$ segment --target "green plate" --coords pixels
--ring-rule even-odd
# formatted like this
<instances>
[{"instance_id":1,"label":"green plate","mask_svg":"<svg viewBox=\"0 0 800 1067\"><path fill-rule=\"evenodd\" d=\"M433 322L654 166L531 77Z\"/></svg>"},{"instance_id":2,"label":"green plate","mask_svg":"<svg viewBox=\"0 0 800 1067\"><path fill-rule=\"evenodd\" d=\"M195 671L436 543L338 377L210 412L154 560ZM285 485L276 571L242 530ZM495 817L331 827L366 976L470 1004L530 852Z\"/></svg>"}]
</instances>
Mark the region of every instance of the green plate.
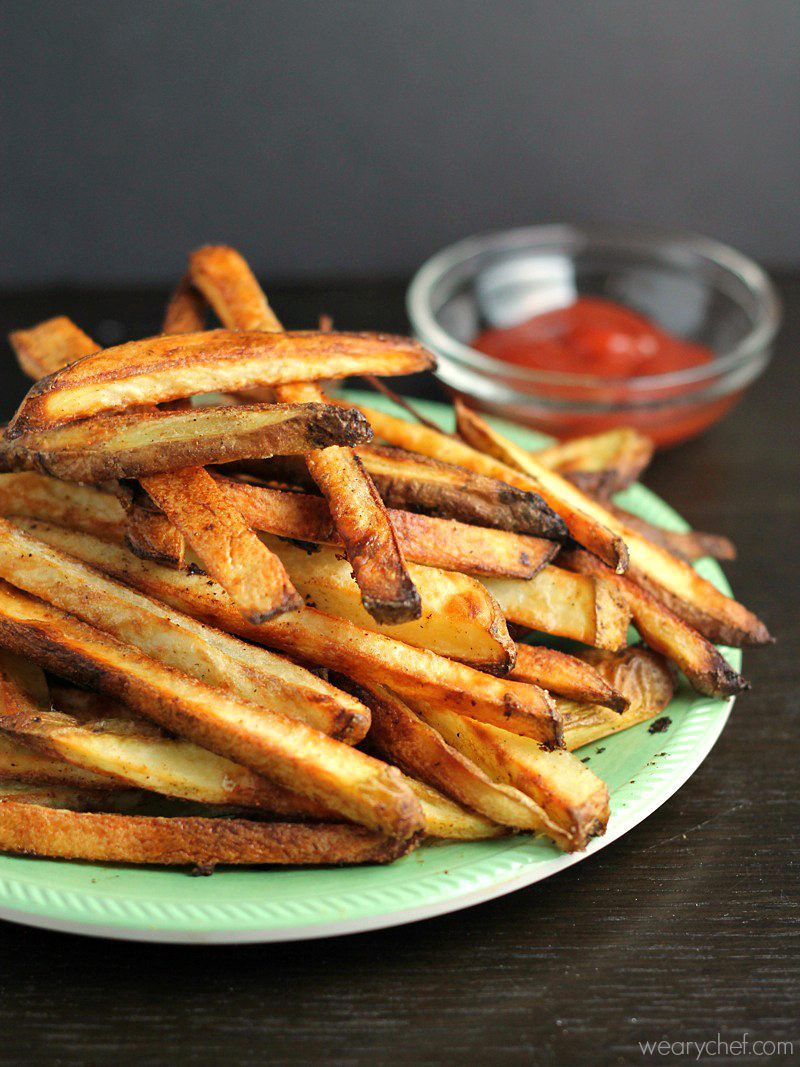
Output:
<instances>
[{"instance_id":1,"label":"green plate","mask_svg":"<svg viewBox=\"0 0 800 1067\"><path fill-rule=\"evenodd\" d=\"M330 936L397 925L461 909L497 897L550 876L605 847L648 816L685 782L708 754L728 718L733 700L711 700L681 687L666 712L671 722L667 731L650 735L647 723L579 750L610 788L612 813L607 832L580 854L564 855L544 840L524 836L483 842L428 845L389 866L335 869L224 869L207 878L190 877L185 870L140 868L0 856L0 918L53 929L134 940L198 943L266 942ZM688 529L683 520L655 495L637 484L624 493L624 506L651 521L680 530ZM450 431L453 413L442 404L418 403L421 412ZM721 570L713 561L703 560L697 570L726 593L731 591ZM519 443L533 447L545 440L531 431L498 422ZM730 663L738 670L742 656L738 650L723 650ZM391 407L381 396L361 397L375 407Z\"/></svg>"}]
</instances>

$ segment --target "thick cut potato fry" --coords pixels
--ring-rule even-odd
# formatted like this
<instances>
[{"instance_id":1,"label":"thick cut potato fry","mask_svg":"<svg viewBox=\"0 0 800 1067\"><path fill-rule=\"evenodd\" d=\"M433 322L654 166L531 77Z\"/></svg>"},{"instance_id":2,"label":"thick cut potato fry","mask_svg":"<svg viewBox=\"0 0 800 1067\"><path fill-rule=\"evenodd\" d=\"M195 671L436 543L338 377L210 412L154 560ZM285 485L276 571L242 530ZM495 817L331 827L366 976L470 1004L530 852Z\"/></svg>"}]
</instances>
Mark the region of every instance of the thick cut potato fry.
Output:
<instances>
[{"instance_id":1,"label":"thick cut potato fry","mask_svg":"<svg viewBox=\"0 0 800 1067\"><path fill-rule=\"evenodd\" d=\"M184 566L186 545L180 530L163 513L134 500L127 510L124 539L126 544L136 555L178 568Z\"/></svg>"},{"instance_id":2,"label":"thick cut potato fry","mask_svg":"<svg viewBox=\"0 0 800 1067\"><path fill-rule=\"evenodd\" d=\"M151 475L141 481L150 496L187 540L209 574L218 581L251 621L258 622L299 606L301 601L280 559L266 547L228 498L218 490L216 482L203 467L180 471L178 480L173 474Z\"/></svg>"},{"instance_id":3,"label":"thick cut potato fry","mask_svg":"<svg viewBox=\"0 0 800 1067\"><path fill-rule=\"evenodd\" d=\"M477 575L527 579L539 572L557 553L558 545L551 541L390 508L388 514L406 558L414 563ZM308 542L336 545L342 544L324 499L301 493L288 492L217 476L219 487L253 528L283 537ZM2 491L2 476L0 476L0 495Z\"/></svg>"},{"instance_id":4,"label":"thick cut potato fry","mask_svg":"<svg viewBox=\"0 0 800 1067\"><path fill-rule=\"evenodd\" d=\"M126 506L116 494L89 486L59 480L47 475L27 471L0 474L0 514L7 516L21 516L45 521L90 533L98 537L121 542L125 535L127 516Z\"/></svg>"},{"instance_id":5,"label":"thick cut potato fry","mask_svg":"<svg viewBox=\"0 0 800 1067\"><path fill-rule=\"evenodd\" d=\"M558 829L548 835L565 851L583 850L592 838L604 833L609 817L609 796L607 787L585 764L565 750L548 751L529 739L520 737L502 729L461 716L431 704L420 702L411 705L426 723L441 734L448 743L475 763L494 780L515 788L534 800Z\"/></svg>"},{"instance_id":6,"label":"thick cut potato fry","mask_svg":"<svg viewBox=\"0 0 800 1067\"><path fill-rule=\"evenodd\" d=\"M239 819L193 817L165 817L78 812L48 808L11 800L0 801L0 851L20 854L104 862L114 862L159 865L194 865L198 866L275 864L288 865L333 865L390 862L414 849L418 839L392 840L356 826L340 824L316 824L255 822Z\"/></svg>"},{"instance_id":7,"label":"thick cut potato fry","mask_svg":"<svg viewBox=\"0 0 800 1067\"><path fill-rule=\"evenodd\" d=\"M627 698L617 690L590 664L579 658L551 648L520 643L517 647L517 658L515 666L510 675L514 679L539 685L554 695L582 702L602 705L618 713L624 711L628 703Z\"/></svg>"},{"instance_id":8,"label":"thick cut potato fry","mask_svg":"<svg viewBox=\"0 0 800 1067\"><path fill-rule=\"evenodd\" d=\"M538 464L533 456L491 428L484 420L456 402L458 428L470 441L534 478L548 502L565 517L568 510L579 509L593 522L609 530L627 546L630 563L629 576L711 641L737 646L769 644L771 638L764 624L742 605L722 593L710 582L703 578L688 564L626 525L613 513L553 472ZM573 529L574 539L608 563L609 561Z\"/></svg>"},{"instance_id":9,"label":"thick cut potato fry","mask_svg":"<svg viewBox=\"0 0 800 1067\"><path fill-rule=\"evenodd\" d=\"M311 452L305 457L309 473L328 502L332 520L338 532L362 595L364 609L380 623L401 623L419 618L422 610L419 595L408 572L400 545L383 503L370 478L353 452L345 448L329 448ZM190 256L190 274L195 285L204 294L228 328L241 330L258 329L280 335L282 328L246 261L234 249L223 246L206 246ZM279 401L323 403L325 398L319 386L299 379L299 383L277 384L276 396Z\"/></svg>"},{"instance_id":10,"label":"thick cut potato fry","mask_svg":"<svg viewBox=\"0 0 800 1067\"><path fill-rule=\"evenodd\" d=\"M38 382L23 401L9 429L12 435L141 404L149 405L211 392L229 392L261 385L274 385L370 373L381 375L404 374L431 369L434 360L420 345L408 339L381 334L325 333L314 331L275 333L217 330L172 336L163 335L132 342L94 353Z\"/></svg>"},{"instance_id":11,"label":"thick cut potato fry","mask_svg":"<svg viewBox=\"0 0 800 1067\"><path fill-rule=\"evenodd\" d=\"M279 783L331 808L341 816L391 836L408 837L422 828L422 814L415 797L399 778L395 770L287 716L206 685L147 656L137 650L51 606L4 585L0 589L0 644L79 684L90 683L95 689L125 702L160 725Z\"/></svg>"},{"instance_id":12,"label":"thick cut potato fry","mask_svg":"<svg viewBox=\"0 0 800 1067\"><path fill-rule=\"evenodd\" d=\"M438 789L457 802L480 813L497 824L512 828L558 835L558 829L535 802L514 788L494 781L475 764L446 742L438 732L429 726L396 694L382 686L376 685L361 695L369 703L372 713L372 726L368 740L374 750L409 774Z\"/></svg>"},{"instance_id":13,"label":"thick cut potato fry","mask_svg":"<svg viewBox=\"0 0 800 1067\"><path fill-rule=\"evenodd\" d=\"M647 645L673 662L681 669L695 689L707 696L728 696L748 688L748 684L727 662L715 646L637 584L626 577L616 576L591 554L577 549L563 554L560 560L565 566L590 576L604 576L615 585L630 607L635 627Z\"/></svg>"},{"instance_id":14,"label":"thick cut potato fry","mask_svg":"<svg viewBox=\"0 0 800 1067\"><path fill-rule=\"evenodd\" d=\"M30 329L14 331L8 337L21 368L28 376L38 380L60 370L65 366L99 350L94 341L65 316L59 316L45 321Z\"/></svg>"},{"instance_id":15,"label":"thick cut potato fry","mask_svg":"<svg viewBox=\"0 0 800 1067\"><path fill-rule=\"evenodd\" d=\"M190 410L148 410L86 419L82 422L0 440L0 470L39 470L67 480L93 482L174 471L193 466L278 453L301 454L311 449L339 443L356 444L370 438L370 429L358 413L327 405L252 405L197 408Z\"/></svg>"},{"instance_id":16,"label":"thick cut potato fry","mask_svg":"<svg viewBox=\"0 0 800 1067\"><path fill-rule=\"evenodd\" d=\"M424 832L426 837L455 840L479 840L502 836L508 832L506 828L459 804L432 787L414 778L406 777L407 782L417 798L422 809L424 820Z\"/></svg>"},{"instance_id":17,"label":"thick cut potato fry","mask_svg":"<svg viewBox=\"0 0 800 1067\"><path fill-rule=\"evenodd\" d=\"M538 495L515 488L497 479L469 471L461 467L395 448L369 445L359 448L358 454L374 481L387 506L412 510L469 523L556 540L564 540L566 529L562 521Z\"/></svg>"},{"instance_id":18,"label":"thick cut potato fry","mask_svg":"<svg viewBox=\"0 0 800 1067\"><path fill-rule=\"evenodd\" d=\"M635 482L650 463L654 452L654 442L632 428L622 427L556 444L534 452L537 461L548 468L559 472L585 490L606 497L622 490Z\"/></svg>"},{"instance_id":19,"label":"thick cut potato fry","mask_svg":"<svg viewBox=\"0 0 800 1067\"><path fill-rule=\"evenodd\" d=\"M603 705L558 701L566 720L567 745L570 750L628 728L657 715L667 707L673 696L675 688L674 679L665 660L659 655L641 647L634 647L619 653L607 653L589 650L581 655L616 689L623 693L628 703L627 708L619 715Z\"/></svg>"},{"instance_id":20,"label":"thick cut potato fry","mask_svg":"<svg viewBox=\"0 0 800 1067\"><path fill-rule=\"evenodd\" d=\"M98 790L113 791L123 786L106 776L87 771L35 750L28 745L14 737L0 732L0 780L12 779L37 784L50 784L97 792Z\"/></svg>"},{"instance_id":21,"label":"thick cut potato fry","mask_svg":"<svg viewBox=\"0 0 800 1067\"><path fill-rule=\"evenodd\" d=\"M627 552L624 542L594 520L585 512L561 505L555 495L549 500L540 481L458 439L358 404L359 410L368 418L376 436L392 445L418 452L429 457L464 467L470 471L503 481L517 489L543 496L549 507L560 515L571 536L581 544L585 544L614 567L624 570L627 565ZM562 482L560 476L547 472Z\"/></svg>"},{"instance_id":22,"label":"thick cut potato fry","mask_svg":"<svg viewBox=\"0 0 800 1067\"><path fill-rule=\"evenodd\" d=\"M631 613L628 604L611 583L593 577L588 581L573 581L583 575L572 575L562 568L550 565L546 567L530 581L521 581L514 579L485 579L484 583L496 599L508 622L545 633L567 637L592 646L613 650L625 648Z\"/></svg>"},{"instance_id":23,"label":"thick cut potato fry","mask_svg":"<svg viewBox=\"0 0 800 1067\"><path fill-rule=\"evenodd\" d=\"M142 794L134 790L83 787L79 784L35 782L24 779L0 779L0 802L6 801L72 811L101 811L127 813L135 811L139 804Z\"/></svg>"},{"instance_id":24,"label":"thick cut potato fry","mask_svg":"<svg viewBox=\"0 0 800 1067\"><path fill-rule=\"evenodd\" d=\"M378 624L364 608L348 562L331 549L314 546L302 547L268 536L267 544L284 564L292 581L310 606L330 615L343 617L359 626L470 665L493 674L506 675L514 664L515 646L509 635L503 615L493 597L477 579L458 573L410 565L409 572L421 596L422 616L419 620L388 626Z\"/></svg>"},{"instance_id":25,"label":"thick cut potato fry","mask_svg":"<svg viewBox=\"0 0 800 1067\"><path fill-rule=\"evenodd\" d=\"M402 695L427 695L458 711L532 736L547 744L560 744L561 726L546 693L534 686L495 678L461 664L385 636L361 629L346 621L306 607L256 626L244 619L222 589L207 576L172 570L138 558L121 548L80 533L17 518L15 524L32 529L37 537L175 608L254 643L281 649L298 658L347 675L365 686L389 684Z\"/></svg>"},{"instance_id":26,"label":"thick cut potato fry","mask_svg":"<svg viewBox=\"0 0 800 1067\"><path fill-rule=\"evenodd\" d=\"M117 638L210 686L220 687L245 700L273 708L351 744L363 738L369 725L369 713L357 700L283 658L254 647L203 624L125 586L5 520L0 520L0 577Z\"/></svg>"},{"instance_id":27,"label":"thick cut potato fry","mask_svg":"<svg viewBox=\"0 0 800 1067\"><path fill-rule=\"evenodd\" d=\"M204 299L191 283L187 275L181 281L172 294L165 310L163 324L163 333L170 335L190 334L203 331L206 323L206 308Z\"/></svg>"}]
</instances>

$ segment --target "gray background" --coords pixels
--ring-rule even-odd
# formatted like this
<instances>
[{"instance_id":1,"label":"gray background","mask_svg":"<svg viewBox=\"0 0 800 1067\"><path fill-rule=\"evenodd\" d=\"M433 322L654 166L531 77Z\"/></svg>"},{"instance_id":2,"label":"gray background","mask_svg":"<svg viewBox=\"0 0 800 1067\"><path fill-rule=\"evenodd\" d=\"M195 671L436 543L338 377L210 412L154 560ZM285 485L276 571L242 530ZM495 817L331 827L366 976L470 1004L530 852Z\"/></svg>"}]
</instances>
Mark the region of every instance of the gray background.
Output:
<instances>
[{"instance_id":1,"label":"gray background","mask_svg":"<svg viewBox=\"0 0 800 1067\"><path fill-rule=\"evenodd\" d=\"M359 0L251 0L243 2L2 1L2 195L0 199L0 285L163 283L178 275L188 248L212 239L238 244L264 275L278 280L406 274L438 247L472 231L540 221L611 220L684 226L727 240L772 265L800 264L800 4L794 0L486 0Z\"/></svg>"}]
</instances>

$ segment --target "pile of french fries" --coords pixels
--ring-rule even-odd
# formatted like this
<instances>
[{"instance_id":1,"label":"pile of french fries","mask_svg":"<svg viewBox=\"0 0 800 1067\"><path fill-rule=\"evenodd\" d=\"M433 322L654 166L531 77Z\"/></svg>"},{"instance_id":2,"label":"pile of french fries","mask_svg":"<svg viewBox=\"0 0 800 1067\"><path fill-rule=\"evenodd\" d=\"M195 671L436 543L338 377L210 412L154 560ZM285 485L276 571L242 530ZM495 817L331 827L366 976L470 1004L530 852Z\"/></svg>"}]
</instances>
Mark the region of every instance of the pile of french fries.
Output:
<instances>
[{"instance_id":1,"label":"pile of french fries","mask_svg":"<svg viewBox=\"0 0 800 1067\"><path fill-rule=\"evenodd\" d=\"M544 835L567 852L581 849L608 824L609 790L572 750L660 714L673 696L677 668L700 693L725 697L746 685L714 645L759 645L771 640L763 623L696 573L690 562L705 554L730 559L734 549L723 537L663 531L619 509L610 497L640 476L653 449L634 431L615 431L531 452L513 443L459 402L453 436L398 408L398 416L329 399L319 383L352 375L383 377L431 369L432 357L411 340L385 335L283 330L247 263L230 247L205 247L194 253L166 312L163 335L102 350L68 318L55 318L10 335L19 364L35 380L0 442L0 851L43 856L132 863L189 865L202 872L224 864L345 864L389 862L429 839L474 840L523 831ZM546 634L573 641L571 654L548 647ZM632 622L642 643L627 643Z\"/></svg>"}]
</instances>

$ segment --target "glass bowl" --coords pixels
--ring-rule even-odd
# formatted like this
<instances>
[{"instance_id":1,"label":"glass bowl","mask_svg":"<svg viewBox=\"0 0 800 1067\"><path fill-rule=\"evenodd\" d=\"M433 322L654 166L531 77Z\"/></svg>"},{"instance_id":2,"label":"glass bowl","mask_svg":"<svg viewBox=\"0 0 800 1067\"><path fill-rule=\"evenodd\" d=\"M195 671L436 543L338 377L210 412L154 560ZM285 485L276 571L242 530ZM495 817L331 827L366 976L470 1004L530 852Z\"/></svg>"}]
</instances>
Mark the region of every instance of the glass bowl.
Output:
<instances>
[{"instance_id":1,"label":"glass bowl","mask_svg":"<svg viewBox=\"0 0 800 1067\"><path fill-rule=\"evenodd\" d=\"M780 323L780 303L771 281L757 264L728 246L694 234L637 228L543 225L481 235L458 242L430 258L415 275L407 293L407 306L414 333L438 358L438 375L449 389L479 409L504 416L563 439L625 425L634 426L664 447L700 434L733 407L770 361L772 341ZM470 343L486 326L512 326L543 310L566 305L580 295L600 296L633 309L674 335L709 347L715 355L709 363L679 371L624 379L543 371L501 362L470 347Z\"/></svg>"}]
</instances>

